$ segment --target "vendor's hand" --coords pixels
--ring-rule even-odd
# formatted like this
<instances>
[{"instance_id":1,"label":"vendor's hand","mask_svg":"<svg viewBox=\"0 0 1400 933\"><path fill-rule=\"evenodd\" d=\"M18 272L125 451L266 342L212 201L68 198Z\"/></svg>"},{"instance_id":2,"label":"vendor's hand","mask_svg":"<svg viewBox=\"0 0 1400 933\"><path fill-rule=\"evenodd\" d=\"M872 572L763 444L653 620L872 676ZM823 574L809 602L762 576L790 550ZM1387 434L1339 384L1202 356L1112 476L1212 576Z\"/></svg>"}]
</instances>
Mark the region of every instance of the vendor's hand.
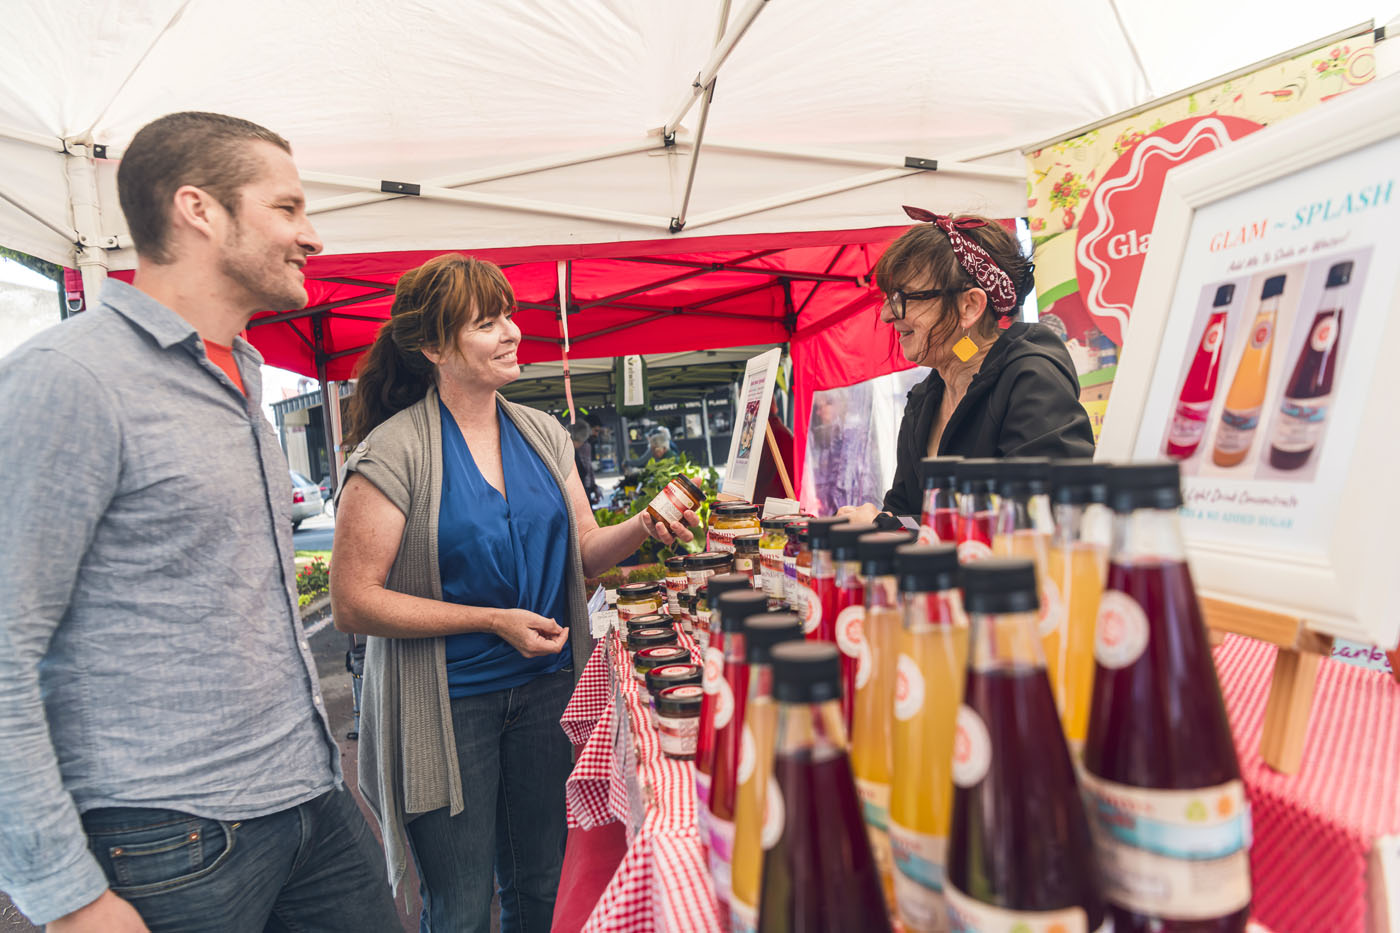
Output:
<instances>
[{"instance_id":1,"label":"vendor's hand","mask_svg":"<svg viewBox=\"0 0 1400 933\"><path fill-rule=\"evenodd\" d=\"M699 518L693 510L686 510L682 516L684 524L676 522L655 522L647 511L638 514L642 525L648 536L669 547L678 541L689 542L696 537L690 529L699 527L701 523Z\"/></svg>"},{"instance_id":2,"label":"vendor's hand","mask_svg":"<svg viewBox=\"0 0 1400 933\"><path fill-rule=\"evenodd\" d=\"M553 620L523 609L505 609L499 611L494 620L493 631L528 658L557 654L568 642L568 630L560 626Z\"/></svg>"},{"instance_id":3,"label":"vendor's hand","mask_svg":"<svg viewBox=\"0 0 1400 933\"><path fill-rule=\"evenodd\" d=\"M866 503L856 506L843 506L837 510L836 516L846 518L852 523L873 523L880 510L878 506L870 503Z\"/></svg>"},{"instance_id":4,"label":"vendor's hand","mask_svg":"<svg viewBox=\"0 0 1400 933\"><path fill-rule=\"evenodd\" d=\"M51 933L82 933L87 930L96 933L148 933L148 927L133 906L108 889L92 902L81 908L48 923L47 930Z\"/></svg>"}]
</instances>

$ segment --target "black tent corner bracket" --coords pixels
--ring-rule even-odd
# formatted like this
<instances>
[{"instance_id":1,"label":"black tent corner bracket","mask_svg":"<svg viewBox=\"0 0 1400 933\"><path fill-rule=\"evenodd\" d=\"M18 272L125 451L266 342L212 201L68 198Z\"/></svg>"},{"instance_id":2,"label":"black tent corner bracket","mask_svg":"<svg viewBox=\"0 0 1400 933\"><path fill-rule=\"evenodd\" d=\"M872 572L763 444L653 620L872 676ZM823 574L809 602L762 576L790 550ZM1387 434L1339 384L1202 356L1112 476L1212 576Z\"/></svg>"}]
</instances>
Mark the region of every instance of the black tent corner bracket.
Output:
<instances>
[{"instance_id":1,"label":"black tent corner bracket","mask_svg":"<svg viewBox=\"0 0 1400 933\"><path fill-rule=\"evenodd\" d=\"M936 159L930 159L911 156L905 156L904 163L904 167L932 171L938 170L938 163Z\"/></svg>"},{"instance_id":2,"label":"black tent corner bracket","mask_svg":"<svg viewBox=\"0 0 1400 933\"><path fill-rule=\"evenodd\" d=\"M418 196L421 194L421 185L413 183L399 182L385 180L381 180L381 190L383 193L403 195Z\"/></svg>"}]
</instances>

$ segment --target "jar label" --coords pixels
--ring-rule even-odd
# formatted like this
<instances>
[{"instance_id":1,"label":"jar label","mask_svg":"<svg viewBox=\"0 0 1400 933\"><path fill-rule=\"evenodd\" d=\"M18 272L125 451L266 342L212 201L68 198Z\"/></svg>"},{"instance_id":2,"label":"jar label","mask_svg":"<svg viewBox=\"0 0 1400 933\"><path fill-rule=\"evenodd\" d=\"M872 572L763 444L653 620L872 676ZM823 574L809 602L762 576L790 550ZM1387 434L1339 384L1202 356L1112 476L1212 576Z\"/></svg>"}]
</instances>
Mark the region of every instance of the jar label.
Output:
<instances>
[{"instance_id":1,"label":"jar label","mask_svg":"<svg viewBox=\"0 0 1400 933\"><path fill-rule=\"evenodd\" d=\"M673 488L673 484L667 484L653 499L649 505L669 523L682 523L684 512L692 508L691 500L684 494Z\"/></svg>"},{"instance_id":2,"label":"jar label","mask_svg":"<svg viewBox=\"0 0 1400 933\"><path fill-rule=\"evenodd\" d=\"M738 555L736 552L735 563L735 572L748 574L752 578L755 573L755 561L751 556L745 555Z\"/></svg>"},{"instance_id":3,"label":"jar label","mask_svg":"<svg viewBox=\"0 0 1400 933\"><path fill-rule=\"evenodd\" d=\"M779 783L771 774L768 779L764 805L760 843L763 850L768 850L778 843L782 837L785 825L785 806Z\"/></svg>"},{"instance_id":4,"label":"jar label","mask_svg":"<svg viewBox=\"0 0 1400 933\"><path fill-rule=\"evenodd\" d=\"M1044 933L1090 933L1087 914L1082 908L1076 907L1050 911L1013 911L976 901L959 891L950 884L944 890L952 933ZM1109 929L1107 923L1100 930Z\"/></svg>"},{"instance_id":5,"label":"jar label","mask_svg":"<svg viewBox=\"0 0 1400 933\"><path fill-rule=\"evenodd\" d=\"M969 563L988 558L992 556L992 550L986 543L973 539L961 542L957 546L957 554L960 563Z\"/></svg>"},{"instance_id":6,"label":"jar label","mask_svg":"<svg viewBox=\"0 0 1400 933\"><path fill-rule=\"evenodd\" d=\"M1122 669L1136 662L1145 651L1149 638L1149 623L1145 612L1137 601L1129 594L1116 590L1105 590L1101 597L1095 628L1095 658L1103 666L1112 669Z\"/></svg>"},{"instance_id":7,"label":"jar label","mask_svg":"<svg viewBox=\"0 0 1400 933\"><path fill-rule=\"evenodd\" d=\"M670 757L693 758L696 753L699 721L697 717L673 718L657 715L657 723L660 746L663 753Z\"/></svg>"},{"instance_id":8,"label":"jar label","mask_svg":"<svg viewBox=\"0 0 1400 933\"><path fill-rule=\"evenodd\" d=\"M660 614L662 606L661 597L655 597L649 597L639 600L628 600L618 603L617 611L620 618L624 621L646 615Z\"/></svg>"},{"instance_id":9,"label":"jar label","mask_svg":"<svg viewBox=\"0 0 1400 933\"><path fill-rule=\"evenodd\" d=\"M950 930L943 893L947 837L915 832L891 820L889 833L895 870L894 887L899 912L908 928L926 933L946 933Z\"/></svg>"},{"instance_id":10,"label":"jar label","mask_svg":"<svg viewBox=\"0 0 1400 933\"><path fill-rule=\"evenodd\" d=\"M925 683L922 673L913 658L901 653L897 660L895 687L894 708L895 718L900 721L907 721L914 717L924 706L925 698Z\"/></svg>"},{"instance_id":11,"label":"jar label","mask_svg":"<svg viewBox=\"0 0 1400 933\"><path fill-rule=\"evenodd\" d=\"M968 705L962 704L957 712L953 756L953 778L956 786L970 788L981 782L988 772L991 764L992 751L988 730L981 716Z\"/></svg>"},{"instance_id":12,"label":"jar label","mask_svg":"<svg viewBox=\"0 0 1400 933\"><path fill-rule=\"evenodd\" d=\"M1080 775L1107 900L1137 913L1180 920L1197 920L1221 917L1246 908L1251 898L1249 854L1252 832L1249 806L1241 780L1200 789L1170 790L1135 787L1108 781L1081 769Z\"/></svg>"},{"instance_id":13,"label":"jar label","mask_svg":"<svg viewBox=\"0 0 1400 933\"><path fill-rule=\"evenodd\" d=\"M1038 629L1040 636L1044 638L1061 629L1062 623L1065 617L1065 610L1058 585L1047 576L1041 576L1041 603L1038 613Z\"/></svg>"},{"instance_id":14,"label":"jar label","mask_svg":"<svg viewBox=\"0 0 1400 933\"><path fill-rule=\"evenodd\" d=\"M734 540L737 535L736 531L728 529L721 529L710 527L707 533L707 550L727 552L731 554L735 552Z\"/></svg>"},{"instance_id":15,"label":"jar label","mask_svg":"<svg viewBox=\"0 0 1400 933\"><path fill-rule=\"evenodd\" d=\"M764 589L770 599L779 600L783 598L784 576L782 564L782 548L761 548L760 552Z\"/></svg>"}]
</instances>

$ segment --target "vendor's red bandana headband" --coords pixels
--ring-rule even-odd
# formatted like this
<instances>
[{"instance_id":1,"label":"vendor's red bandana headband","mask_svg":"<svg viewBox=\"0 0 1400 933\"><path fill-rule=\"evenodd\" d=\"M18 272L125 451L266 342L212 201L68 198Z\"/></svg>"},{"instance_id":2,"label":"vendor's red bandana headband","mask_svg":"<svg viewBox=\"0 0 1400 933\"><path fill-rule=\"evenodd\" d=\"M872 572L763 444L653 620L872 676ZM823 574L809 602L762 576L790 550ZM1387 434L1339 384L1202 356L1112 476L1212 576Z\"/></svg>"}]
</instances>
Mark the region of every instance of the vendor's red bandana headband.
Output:
<instances>
[{"instance_id":1,"label":"vendor's red bandana headband","mask_svg":"<svg viewBox=\"0 0 1400 933\"><path fill-rule=\"evenodd\" d=\"M1017 306L1015 286L1008 275L978 243L963 234L960 230L984 226L988 222L978 219L955 219L915 207L903 206L905 213L916 221L933 223L946 233L959 264L988 295L995 311L1000 315L1013 314Z\"/></svg>"}]
</instances>

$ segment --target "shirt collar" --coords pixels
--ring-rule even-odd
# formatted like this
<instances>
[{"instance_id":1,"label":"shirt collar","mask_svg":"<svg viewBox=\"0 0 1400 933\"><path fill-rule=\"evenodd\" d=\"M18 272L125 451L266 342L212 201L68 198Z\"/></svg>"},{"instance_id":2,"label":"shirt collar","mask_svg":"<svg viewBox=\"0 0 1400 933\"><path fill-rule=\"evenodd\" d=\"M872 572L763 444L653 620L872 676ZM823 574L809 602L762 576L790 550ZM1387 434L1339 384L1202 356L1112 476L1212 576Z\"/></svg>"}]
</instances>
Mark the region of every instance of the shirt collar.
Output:
<instances>
[{"instance_id":1,"label":"shirt collar","mask_svg":"<svg viewBox=\"0 0 1400 933\"><path fill-rule=\"evenodd\" d=\"M150 335L162 349L179 344L195 346L199 339L197 331L187 320L143 291L122 280L109 278L104 281L99 302L110 308ZM236 336L231 347L235 355L247 355L256 365L264 362L261 353L241 336Z\"/></svg>"}]
</instances>

